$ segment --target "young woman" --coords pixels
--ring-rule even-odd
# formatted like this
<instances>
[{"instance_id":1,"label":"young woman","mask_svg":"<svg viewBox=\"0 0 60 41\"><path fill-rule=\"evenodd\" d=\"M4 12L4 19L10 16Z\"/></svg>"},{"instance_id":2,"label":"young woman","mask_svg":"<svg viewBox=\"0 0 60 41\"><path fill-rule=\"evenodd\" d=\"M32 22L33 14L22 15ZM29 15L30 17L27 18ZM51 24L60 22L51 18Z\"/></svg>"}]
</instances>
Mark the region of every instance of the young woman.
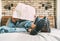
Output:
<instances>
[{"instance_id":1,"label":"young woman","mask_svg":"<svg viewBox=\"0 0 60 41\"><path fill-rule=\"evenodd\" d=\"M1 33L4 32L19 32L23 31L21 32L26 31L24 32L28 31L31 35L36 35L42 28L46 26L45 24L48 24L47 23L43 17L43 19L41 19L38 17L37 16L36 20L35 19L34 15L35 17L35 8L31 7L33 6L26 5L22 3L19 3L16 8L16 9L13 14L12 18L8 21L7 26L8 27L4 26L6 27L0 27L0 31ZM35 23L34 24L34 19L35 21ZM45 23L45 22L46 22L46 23Z\"/></svg>"}]
</instances>

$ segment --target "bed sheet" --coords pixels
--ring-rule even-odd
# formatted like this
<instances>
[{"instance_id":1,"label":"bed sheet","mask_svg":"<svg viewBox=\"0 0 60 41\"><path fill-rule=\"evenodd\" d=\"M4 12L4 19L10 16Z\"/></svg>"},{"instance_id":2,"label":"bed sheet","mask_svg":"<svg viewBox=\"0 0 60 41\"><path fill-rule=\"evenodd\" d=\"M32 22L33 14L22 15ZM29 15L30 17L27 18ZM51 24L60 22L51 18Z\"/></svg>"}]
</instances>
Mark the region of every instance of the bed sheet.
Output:
<instances>
[{"instance_id":1,"label":"bed sheet","mask_svg":"<svg viewBox=\"0 0 60 41\"><path fill-rule=\"evenodd\" d=\"M29 35L27 32L23 33L24 32L16 33L6 33L0 34L0 41L60 41L60 30L55 29L51 29L51 33L40 33L37 35Z\"/></svg>"}]
</instances>

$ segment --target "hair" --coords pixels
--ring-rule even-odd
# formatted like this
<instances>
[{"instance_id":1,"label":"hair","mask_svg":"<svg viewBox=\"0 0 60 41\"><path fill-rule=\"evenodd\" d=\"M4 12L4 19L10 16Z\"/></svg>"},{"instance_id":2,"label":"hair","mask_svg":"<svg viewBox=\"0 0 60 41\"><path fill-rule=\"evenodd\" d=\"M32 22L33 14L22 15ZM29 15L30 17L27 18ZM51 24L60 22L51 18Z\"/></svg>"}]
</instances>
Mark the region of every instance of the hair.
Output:
<instances>
[{"instance_id":1,"label":"hair","mask_svg":"<svg viewBox=\"0 0 60 41\"><path fill-rule=\"evenodd\" d=\"M37 22L36 26L37 27L30 32L31 35L35 35L38 34L39 31L44 32L50 32L49 24L49 20L47 19L46 18L45 16L42 20L41 18L39 22Z\"/></svg>"}]
</instances>

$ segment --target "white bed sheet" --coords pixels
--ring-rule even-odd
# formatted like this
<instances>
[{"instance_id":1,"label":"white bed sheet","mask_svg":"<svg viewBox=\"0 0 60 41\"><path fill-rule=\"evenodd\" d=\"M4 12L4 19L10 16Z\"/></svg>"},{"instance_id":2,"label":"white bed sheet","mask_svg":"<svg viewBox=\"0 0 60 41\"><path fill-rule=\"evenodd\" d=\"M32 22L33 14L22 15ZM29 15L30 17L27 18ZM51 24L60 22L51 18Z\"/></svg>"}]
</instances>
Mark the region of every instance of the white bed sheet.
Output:
<instances>
[{"instance_id":1,"label":"white bed sheet","mask_svg":"<svg viewBox=\"0 0 60 41\"><path fill-rule=\"evenodd\" d=\"M30 35L26 33L21 33L23 32L19 33L6 33L0 34L0 41L60 41L60 30L54 29L53 30L52 28L51 33L38 33L40 34L33 36L34 35Z\"/></svg>"}]
</instances>

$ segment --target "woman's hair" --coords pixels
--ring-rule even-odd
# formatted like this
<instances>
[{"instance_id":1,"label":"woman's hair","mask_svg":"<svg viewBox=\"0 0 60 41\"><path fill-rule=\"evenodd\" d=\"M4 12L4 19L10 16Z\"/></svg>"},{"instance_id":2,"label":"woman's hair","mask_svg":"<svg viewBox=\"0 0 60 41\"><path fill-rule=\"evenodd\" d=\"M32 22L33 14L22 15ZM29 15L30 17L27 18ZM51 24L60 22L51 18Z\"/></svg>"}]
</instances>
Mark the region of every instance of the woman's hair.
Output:
<instances>
[{"instance_id":1,"label":"woman's hair","mask_svg":"<svg viewBox=\"0 0 60 41\"><path fill-rule=\"evenodd\" d=\"M36 27L36 28L31 31L30 34L32 35L36 35L39 31L44 32L50 32L49 23L48 18L47 20L45 16L42 20L41 18L39 22L37 22Z\"/></svg>"}]
</instances>

